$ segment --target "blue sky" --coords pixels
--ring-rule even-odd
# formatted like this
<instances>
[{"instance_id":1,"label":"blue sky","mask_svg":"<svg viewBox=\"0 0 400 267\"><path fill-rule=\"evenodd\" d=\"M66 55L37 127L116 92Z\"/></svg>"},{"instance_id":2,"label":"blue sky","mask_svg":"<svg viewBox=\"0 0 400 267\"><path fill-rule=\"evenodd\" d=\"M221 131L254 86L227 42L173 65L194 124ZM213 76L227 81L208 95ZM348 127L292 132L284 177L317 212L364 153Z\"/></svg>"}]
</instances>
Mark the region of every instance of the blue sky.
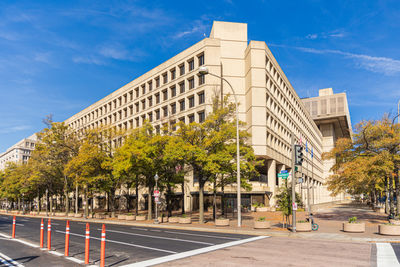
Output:
<instances>
[{"instance_id":1,"label":"blue sky","mask_svg":"<svg viewBox=\"0 0 400 267\"><path fill-rule=\"evenodd\" d=\"M397 113L397 102L400 98L400 1L317 1L266 1L259 0L237 1L122 1L15 1L1 0L0 8L0 152L18 141L43 128L42 118L51 113L55 121L62 121L185 49L208 35L214 20L221 20L248 23L249 40L264 40L270 48L300 97L316 96L319 88L332 87L335 92L347 91L353 124L363 119L377 119L386 112Z\"/></svg>"}]
</instances>

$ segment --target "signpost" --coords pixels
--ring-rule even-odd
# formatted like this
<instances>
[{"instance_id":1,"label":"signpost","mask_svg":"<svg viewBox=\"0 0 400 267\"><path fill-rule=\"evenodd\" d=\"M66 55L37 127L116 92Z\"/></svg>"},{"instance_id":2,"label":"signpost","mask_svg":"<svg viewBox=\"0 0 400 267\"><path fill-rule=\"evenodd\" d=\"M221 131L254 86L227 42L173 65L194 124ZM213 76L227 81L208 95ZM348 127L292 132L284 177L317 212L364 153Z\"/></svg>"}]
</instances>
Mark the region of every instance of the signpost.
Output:
<instances>
[{"instance_id":1,"label":"signpost","mask_svg":"<svg viewBox=\"0 0 400 267\"><path fill-rule=\"evenodd\" d=\"M289 175L288 171L286 170L284 170L279 173L278 174L278 178L287 179Z\"/></svg>"}]
</instances>

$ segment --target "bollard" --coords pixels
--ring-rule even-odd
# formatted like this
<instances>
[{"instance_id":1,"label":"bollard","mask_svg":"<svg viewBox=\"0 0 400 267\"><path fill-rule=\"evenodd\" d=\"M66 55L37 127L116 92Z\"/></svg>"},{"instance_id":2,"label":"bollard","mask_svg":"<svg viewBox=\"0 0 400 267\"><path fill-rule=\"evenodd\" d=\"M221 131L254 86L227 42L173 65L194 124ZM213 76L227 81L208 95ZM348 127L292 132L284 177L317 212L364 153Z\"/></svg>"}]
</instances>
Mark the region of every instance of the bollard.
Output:
<instances>
[{"instance_id":1,"label":"bollard","mask_svg":"<svg viewBox=\"0 0 400 267\"><path fill-rule=\"evenodd\" d=\"M100 263L100 267L104 267L105 265L105 248L106 232L106 228L104 223L102 227L101 238L101 246Z\"/></svg>"},{"instance_id":2,"label":"bollard","mask_svg":"<svg viewBox=\"0 0 400 267\"><path fill-rule=\"evenodd\" d=\"M70 233L69 221L67 221L66 228L65 243L65 256L68 257L69 255L69 238L70 234L69 231Z\"/></svg>"},{"instance_id":3,"label":"bollard","mask_svg":"<svg viewBox=\"0 0 400 267\"><path fill-rule=\"evenodd\" d=\"M50 250L51 250L51 219L48 219L47 237L47 249Z\"/></svg>"},{"instance_id":4,"label":"bollard","mask_svg":"<svg viewBox=\"0 0 400 267\"><path fill-rule=\"evenodd\" d=\"M86 225L85 243L85 264L89 264L89 257L90 241L90 227L88 222Z\"/></svg>"},{"instance_id":5,"label":"bollard","mask_svg":"<svg viewBox=\"0 0 400 267\"><path fill-rule=\"evenodd\" d=\"M43 248L44 246L44 227L43 218L41 219L40 234L40 248Z\"/></svg>"},{"instance_id":6,"label":"bollard","mask_svg":"<svg viewBox=\"0 0 400 267\"><path fill-rule=\"evenodd\" d=\"M13 220L12 231L12 238L15 238L15 232L16 228L15 230L16 224L16 216L13 216Z\"/></svg>"}]
</instances>

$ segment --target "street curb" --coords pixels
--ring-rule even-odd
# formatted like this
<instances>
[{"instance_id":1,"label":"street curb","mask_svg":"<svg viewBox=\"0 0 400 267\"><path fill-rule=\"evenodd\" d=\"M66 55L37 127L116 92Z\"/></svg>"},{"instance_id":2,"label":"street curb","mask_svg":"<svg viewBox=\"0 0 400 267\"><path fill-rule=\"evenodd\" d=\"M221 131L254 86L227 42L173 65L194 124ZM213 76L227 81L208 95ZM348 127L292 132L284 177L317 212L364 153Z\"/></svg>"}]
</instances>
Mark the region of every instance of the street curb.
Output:
<instances>
[{"instance_id":1,"label":"street curb","mask_svg":"<svg viewBox=\"0 0 400 267\"><path fill-rule=\"evenodd\" d=\"M161 224L139 223L132 221L120 221L96 219L91 218L89 219L70 217L44 216L40 216L16 214L5 213L1 212L0 215L36 218L51 218L57 220L66 220L80 222L84 222L101 223L117 225L134 226L154 228L159 228L181 230L197 231L218 233L235 234L258 236L285 237L320 240L365 243L388 242L400 242L400 238L381 238L359 237L345 236L347 235L332 233L316 233L318 232L306 233L278 232L272 231L245 230L241 229L206 228L187 226L189 225L182 226L174 224Z\"/></svg>"}]
</instances>

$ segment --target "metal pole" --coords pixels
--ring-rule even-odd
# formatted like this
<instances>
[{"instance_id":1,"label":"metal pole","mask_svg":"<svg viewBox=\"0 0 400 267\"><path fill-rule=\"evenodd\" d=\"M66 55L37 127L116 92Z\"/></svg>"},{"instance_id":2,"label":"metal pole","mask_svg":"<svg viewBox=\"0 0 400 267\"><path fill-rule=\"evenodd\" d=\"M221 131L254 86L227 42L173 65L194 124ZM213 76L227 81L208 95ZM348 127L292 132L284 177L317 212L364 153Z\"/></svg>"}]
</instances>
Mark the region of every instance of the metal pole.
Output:
<instances>
[{"instance_id":1,"label":"metal pole","mask_svg":"<svg viewBox=\"0 0 400 267\"><path fill-rule=\"evenodd\" d=\"M296 232L296 210L294 209L295 199L295 192L296 180L295 161L295 144L294 135L292 132L291 138L292 156L292 232Z\"/></svg>"},{"instance_id":2,"label":"metal pole","mask_svg":"<svg viewBox=\"0 0 400 267\"><path fill-rule=\"evenodd\" d=\"M159 223L158 218L158 205L156 200L155 203L155 223L157 224ZM158 181L156 178L156 189L158 192ZM150 199L150 201L152 201L151 197ZM151 196L151 192L150 195Z\"/></svg>"}]
</instances>

